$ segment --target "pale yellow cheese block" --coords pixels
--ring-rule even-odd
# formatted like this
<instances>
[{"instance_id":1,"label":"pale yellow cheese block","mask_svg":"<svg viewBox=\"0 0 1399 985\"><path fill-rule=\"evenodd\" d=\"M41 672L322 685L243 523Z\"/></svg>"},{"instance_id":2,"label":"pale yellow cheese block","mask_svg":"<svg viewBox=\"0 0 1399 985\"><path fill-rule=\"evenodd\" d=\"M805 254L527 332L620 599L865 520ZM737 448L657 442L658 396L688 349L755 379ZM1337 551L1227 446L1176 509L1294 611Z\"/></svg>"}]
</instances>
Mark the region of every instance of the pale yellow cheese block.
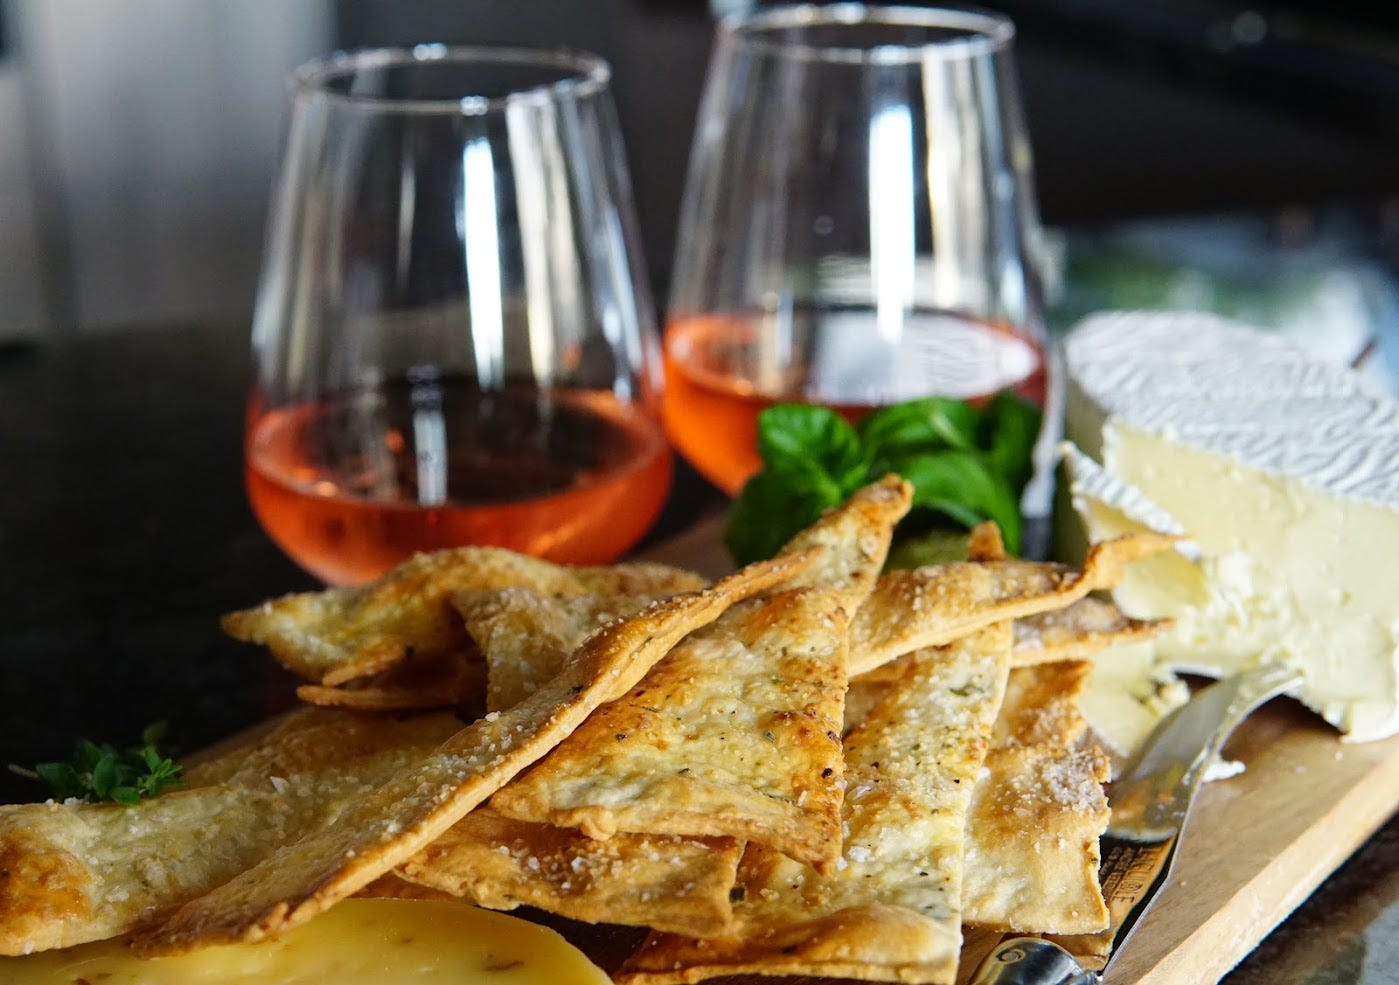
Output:
<instances>
[{"instance_id":1,"label":"pale yellow cheese block","mask_svg":"<svg viewBox=\"0 0 1399 985\"><path fill-rule=\"evenodd\" d=\"M513 917L454 902L358 899L345 901L278 938L257 943L214 946L171 957L137 959L121 938L23 957L0 958L0 981L8 985L71 985L78 980L109 985L433 985L608 985L609 977L554 931Z\"/></svg>"}]
</instances>

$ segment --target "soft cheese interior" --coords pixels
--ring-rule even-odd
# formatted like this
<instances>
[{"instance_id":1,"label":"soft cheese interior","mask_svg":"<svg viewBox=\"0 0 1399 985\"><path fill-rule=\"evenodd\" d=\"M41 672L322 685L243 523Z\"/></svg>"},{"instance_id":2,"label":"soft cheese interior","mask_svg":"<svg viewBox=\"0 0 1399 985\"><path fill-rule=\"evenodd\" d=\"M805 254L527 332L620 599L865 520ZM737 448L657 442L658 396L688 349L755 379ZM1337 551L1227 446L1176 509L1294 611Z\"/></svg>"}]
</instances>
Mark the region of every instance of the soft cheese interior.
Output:
<instances>
[{"instance_id":1,"label":"soft cheese interior","mask_svg":"<svg viewBox=\"0 0 1399 985\"><path fill-rule=\"evenodd\" d=\"M1067 432L1077 446L1065 450L1073 504L1091 541L1142 528L1187 534L1192 539L1180 552L1136 564L1114 594L1119 605L1132 616L1173 617L1177 627L1154 646L1157 665L1220 676L1262 661L1283 661L1303 668L1307 678L1300 698L1358 742L1399 732L1399 501L1383 501L1395 484L1383 474L1399 472L1395 424L1399 416L1384 396L1359 390L1348 374L1260 333L1212 318L1121 315L1091 320L1071 334L1067 348L1070 375ZM1190 345L1203 334L1208 365L1192 364ZM1186 407L1181 426L1171 426L1166 410ZM1310 403L1326 410L1319 416L1296 412ZM1221 416L1213 432L1209 426L1211 407Z\"/></svg>"}]
</instances>

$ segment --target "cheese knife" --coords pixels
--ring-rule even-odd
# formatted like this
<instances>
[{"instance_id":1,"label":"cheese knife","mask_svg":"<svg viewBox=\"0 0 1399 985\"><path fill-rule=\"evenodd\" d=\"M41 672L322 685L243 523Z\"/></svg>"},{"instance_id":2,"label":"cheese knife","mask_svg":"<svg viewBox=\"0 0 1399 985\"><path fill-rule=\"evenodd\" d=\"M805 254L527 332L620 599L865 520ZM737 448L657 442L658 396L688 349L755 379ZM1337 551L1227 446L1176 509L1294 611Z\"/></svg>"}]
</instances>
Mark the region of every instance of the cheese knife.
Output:
<instances>
[{"instance_id":1,"label":"cheese knife","mask_svg":"<svg viewBox=\"0 0 1399 985\"><path fill-rule=\"evenodd\" d=\"M1301 671L1275 663L1240 673L1206 687L1161 721L1108 789L1112 820L1101 839L1100 881L1110 914L1110 928L1101 935L1108 961L1101 971L1088 969L1064 948L1044 938L1020 936L1004 939L982 962L969 985L1095 985L1109 976L1114 960L1170 877L1179 841L1196 795L1229 735L1253 710L1270 699L1292 689L1302 681Z\"/></svg>"}]
</instances>

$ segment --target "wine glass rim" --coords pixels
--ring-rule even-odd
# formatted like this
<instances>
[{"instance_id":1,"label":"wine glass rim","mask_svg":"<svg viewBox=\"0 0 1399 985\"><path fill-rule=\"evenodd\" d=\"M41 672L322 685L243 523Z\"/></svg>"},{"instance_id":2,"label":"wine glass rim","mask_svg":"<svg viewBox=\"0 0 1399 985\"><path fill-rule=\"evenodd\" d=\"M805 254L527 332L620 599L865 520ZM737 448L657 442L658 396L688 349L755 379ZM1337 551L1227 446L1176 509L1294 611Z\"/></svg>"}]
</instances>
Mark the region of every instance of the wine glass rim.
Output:
<instances>
[{"instance_id":1,"label":"wine glass rim","mask_svg":"<svg viewBox=\"0 0 1399 985\"><path fill-rule=\"evenodd\" d=\"M1002 14L972 6L915 7L911 6L877 6L851 2L828 4L797 4L732 15L721 21L721 32L738 44L761 52L799 60L877 64L910 64L931 58L950 59L979 57L1008 48L1015 36L1014 22ZM772 32L811 27L869 26L884 25L941 29L963 32L956 36L913 42L872 45L809 43L774 36Z\"/></svg>"},{"instance_id":2,"label":"wine glass rim","mask_svg":"<svg viewBox=\"0 0 1399 985\"><path fill-rule=\"evenodd\" d=\"M601 92L610 82L611 68L603 57L580 49L426 43L402 47L372 47L338 51L302 64L293 73L289 84L294 94L328 101L344 107L380 112L417 113L452 113L465 116L477 116L521 104L543 104L565 99L579 99ZM498 95L466 93L456 98L399 98L333 91L327 83L361 70L437 64L522 66L558 70L559 78Z\"/></svg>"}]
</instances>

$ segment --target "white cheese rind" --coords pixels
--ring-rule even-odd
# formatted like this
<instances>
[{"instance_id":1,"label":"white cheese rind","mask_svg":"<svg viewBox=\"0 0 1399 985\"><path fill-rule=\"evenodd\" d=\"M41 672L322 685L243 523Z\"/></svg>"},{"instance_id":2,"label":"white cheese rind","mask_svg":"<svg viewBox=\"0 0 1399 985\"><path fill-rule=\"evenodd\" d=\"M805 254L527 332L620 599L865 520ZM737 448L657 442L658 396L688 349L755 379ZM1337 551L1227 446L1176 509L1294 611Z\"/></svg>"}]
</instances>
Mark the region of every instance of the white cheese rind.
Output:
<instances>
[{"instance_id":1,"label":"white cheese rind","mask_svg":"<svg viewBox=\"0 0 1399 985\"><path fill-rule=\"evenodd\" d=\"M1082 440L1084 402L1100 414L1278 476L1298 479L1316 490L1389 508L1399 507L1399 402L1344 367L1320 359L1284 339L1215 316L1174 313L1115 313L1090 317L1073 330L1064 344L1069 378L1069 438L1096 457L1098 442Z\"/></svg>"},{"instance_id":2,"label":"white cheese rind","mask_svg":"<svg viewBox=\"0 0 1399 985\"><path fill-rule=\"evenodd\" d=\"M1188 532L1178 520L1135 487L1127 483L1069 442L1064 442L1060 447L1061 460L1070 481L1071 498L1076 512L1085 517L1094 516L1084 521L1095 543L1128 531L1106 532L1111 522L1093 511L1109 509L1121 515L1120 524L1169 535L1188 537ZM1199 558L1199 546L1187 539L1177 544L1176 549L1185 556L1194 560Z\"/></svg>"},{"instance_id":3,"label":"white cheese rind","mask_svg":"<svg viewBox=\"0 0 1399 985\"><path fill-rule=\"evenodd\" d=\"M1092 540L1139 528L1188 533L1200 551L1192 562L1173 554L1136 564L1114 594L1122 609L1135 616L1171 616L1178 624L1157 646L1157 660L1174 668L1223 675L1266 660L1302 666L1308 677L1301 698L1357 741L1399 732L1399 404L1341 368L1326 364L1283 341L1214 317L1120 314L1089 319L1069 336L1066 348L1069 376L1068 435L1098 460L1068 452L1074 504Z\"/></svg>"}]
</instances>

